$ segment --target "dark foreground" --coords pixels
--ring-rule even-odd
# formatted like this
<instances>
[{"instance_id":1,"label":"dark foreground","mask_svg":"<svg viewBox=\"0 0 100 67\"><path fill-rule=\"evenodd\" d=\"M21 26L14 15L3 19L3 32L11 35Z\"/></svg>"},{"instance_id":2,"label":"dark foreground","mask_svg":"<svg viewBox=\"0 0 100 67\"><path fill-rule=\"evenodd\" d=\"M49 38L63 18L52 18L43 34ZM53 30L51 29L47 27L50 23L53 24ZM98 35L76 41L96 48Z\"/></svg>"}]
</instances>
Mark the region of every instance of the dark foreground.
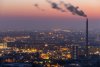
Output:
<instances>
[{"instance_id":1,"label":"dark foreground","mask_svg":"<svg viewBox=\"0 0 100 67\"><path fill-rule=\"evenodd\" d=\"M51 60L51 63L48 62L48 60L36 60L32 62L20 62L8 63L6 62L0 63L0 67L100 67L100 59L85 59L81 60Z\"/></svg>"}]
</instances>

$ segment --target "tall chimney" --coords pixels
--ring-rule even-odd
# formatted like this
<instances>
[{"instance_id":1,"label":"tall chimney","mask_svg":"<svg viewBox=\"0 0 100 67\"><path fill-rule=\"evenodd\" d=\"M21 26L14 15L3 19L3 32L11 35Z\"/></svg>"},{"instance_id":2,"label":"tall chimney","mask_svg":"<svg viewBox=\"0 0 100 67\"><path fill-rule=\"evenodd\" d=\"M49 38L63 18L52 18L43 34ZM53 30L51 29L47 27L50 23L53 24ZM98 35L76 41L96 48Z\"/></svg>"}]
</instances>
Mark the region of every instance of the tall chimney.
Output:
<instances>
[{"instance_id":1,"label":"tall chimney","mask_svg":"<svg viewBox=\"0 0 100 67\"><path fill-rule=\"evenodd\" d=\"M89 54L87 53L89 52L88 49L88 18L86 18L86 55L87 59Z\"/></svg>"}]
</instances>

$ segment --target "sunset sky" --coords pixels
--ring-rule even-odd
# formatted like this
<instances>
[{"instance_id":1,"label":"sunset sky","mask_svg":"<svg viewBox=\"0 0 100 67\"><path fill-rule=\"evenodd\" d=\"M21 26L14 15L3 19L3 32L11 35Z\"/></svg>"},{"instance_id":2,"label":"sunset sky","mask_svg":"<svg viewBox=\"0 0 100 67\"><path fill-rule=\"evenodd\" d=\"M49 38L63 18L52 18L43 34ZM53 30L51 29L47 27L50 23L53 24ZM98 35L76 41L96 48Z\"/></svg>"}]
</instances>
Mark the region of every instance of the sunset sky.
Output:
<instances>
[{"instance_id":1,"label":"sunset sky","mask_svg":"<svg viewBox=\"0 0 100 67\"><path fill-rule=\"evenodd\" d=\"M85 29L85 21L86 21L84 17L82 17L75 15L71 15L73 14L68 11L68 10L65 12L61 12L55 9L52 9L50 4L44 0L0 0L0 30L29 30L48 29L60 28L65 29ZM70 3L74 5L74 6L78 6L79 8L80 9L84 11L87 15L89 19L89 28L92 29L100 29L100 0L61 0L64 1L66 3ZM59 3L59 0L53 0L51 1ZM35 7L34 4L38 4L38 7L40 8ZM41 10L43 9L44 11Z\"/></svg>"}]
</instances>

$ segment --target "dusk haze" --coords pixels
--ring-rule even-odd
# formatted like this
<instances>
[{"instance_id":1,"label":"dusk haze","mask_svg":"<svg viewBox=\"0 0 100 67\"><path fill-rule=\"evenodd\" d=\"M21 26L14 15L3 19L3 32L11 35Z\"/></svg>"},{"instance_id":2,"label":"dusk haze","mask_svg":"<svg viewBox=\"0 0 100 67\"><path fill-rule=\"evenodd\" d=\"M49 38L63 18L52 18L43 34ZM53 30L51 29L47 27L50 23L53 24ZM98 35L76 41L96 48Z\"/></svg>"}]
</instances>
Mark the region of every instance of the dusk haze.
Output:
<instances>
[{"instance_id":1,"label":"dusk haze","mask_svg":"<svg viewBox=\"0 0 100 67\"><path fill-rule=\"evenodd\" d=\"M75 30L80 29L84 30L84 25L85 27L84 21L85 23L85 19L86 18L82 17L76 15L72 15L72 13L67 10L65 11L67 12L62 12L55 9L52 9L51 5L45 0L0 0L0 28L1 32L3 30L39 30L43 29L42 30L55 28L68 29L73 29ZM100 29L100 8L99 10L100 4L100 0L90 0L92 1L88 0L61 0L66 3L70 3L74 5L74 6L78 6L80 10L83 10L87 15L89 19L89 27L91 30L94 29ZM51 1L59 3L59 0L53 0ZM40 8L35 7L34 4L38 4L38 7Z\"/></svg>"}]
</instances>

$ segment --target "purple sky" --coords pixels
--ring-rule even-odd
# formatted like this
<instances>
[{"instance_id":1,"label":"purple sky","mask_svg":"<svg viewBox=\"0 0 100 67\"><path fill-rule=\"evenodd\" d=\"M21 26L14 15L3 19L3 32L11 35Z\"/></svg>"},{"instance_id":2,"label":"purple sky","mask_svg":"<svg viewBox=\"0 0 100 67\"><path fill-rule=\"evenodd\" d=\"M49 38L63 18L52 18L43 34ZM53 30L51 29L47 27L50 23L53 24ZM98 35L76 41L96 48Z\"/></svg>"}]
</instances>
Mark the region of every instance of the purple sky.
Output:
<instances>
[{"instance_id":1,"label":"purple sky","mask_svg":"<svg viewBox=\"0 0 100 67\"><path fill-rule=\"evenodd\" d=\"M69 18L64 19L66 18L50 18L42 17L44 18L39 17L41 18L27 17L18 18L14 17L9 17L11 18L1 18L0 21L0 30L43 30L54 29L58 28L65 29L71 29L78 30L76 29L80 30L83 29L81 30L85 29L85 21L87 21L83 18L71 18L73 19ZM89 28L92 29L100 29L100 20L98 19L89 19Z\"/></svg>"}]
</instances>

